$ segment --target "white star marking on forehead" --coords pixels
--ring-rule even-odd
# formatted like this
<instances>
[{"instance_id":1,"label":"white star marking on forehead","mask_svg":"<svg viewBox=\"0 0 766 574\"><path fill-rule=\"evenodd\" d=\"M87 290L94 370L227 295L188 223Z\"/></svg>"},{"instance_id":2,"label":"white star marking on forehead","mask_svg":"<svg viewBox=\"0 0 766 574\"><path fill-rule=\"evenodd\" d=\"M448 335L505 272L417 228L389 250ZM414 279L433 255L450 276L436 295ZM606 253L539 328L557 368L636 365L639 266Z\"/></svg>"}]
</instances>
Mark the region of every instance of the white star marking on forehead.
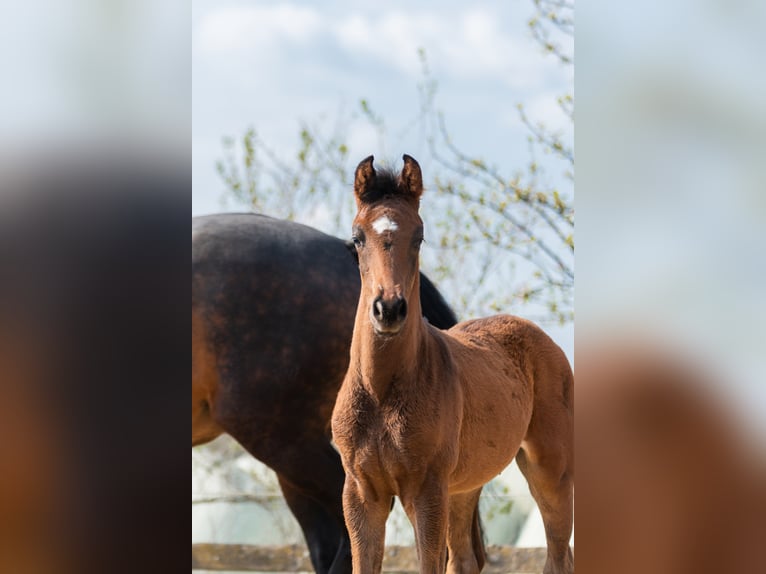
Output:
<instances>
[{"instance_id":1,"label":"white star marking on forehead","mask_svg":"<svg viewBox=\"0 0 766 574\"><path fill-rule=\"evenodd\" d=\"M373 229L379 234L380 234L386 231L396 231L398 228L398 224L387 216L382 216L372 223Z\"/></svg>"}]
</instances>

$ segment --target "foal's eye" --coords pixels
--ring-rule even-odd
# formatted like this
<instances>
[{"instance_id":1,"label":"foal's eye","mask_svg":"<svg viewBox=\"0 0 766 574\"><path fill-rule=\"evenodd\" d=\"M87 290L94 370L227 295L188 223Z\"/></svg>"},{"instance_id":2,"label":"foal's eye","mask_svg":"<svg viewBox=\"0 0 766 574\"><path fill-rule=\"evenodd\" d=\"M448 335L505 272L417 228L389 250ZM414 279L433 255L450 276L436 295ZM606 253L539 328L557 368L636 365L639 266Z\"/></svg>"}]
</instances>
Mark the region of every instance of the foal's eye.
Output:
<instances>
[{"instance_id":1,"label":"foal's eye","mask_svg":"<svg viewBox=\"0 0 766 574\"><path fill-rule=\"evenodd\" d=\"M355 225L352 228L351 239L356 249L361 249L364 245L365 235L362 229L359 226Z\"/></svg>"}]
</instances>

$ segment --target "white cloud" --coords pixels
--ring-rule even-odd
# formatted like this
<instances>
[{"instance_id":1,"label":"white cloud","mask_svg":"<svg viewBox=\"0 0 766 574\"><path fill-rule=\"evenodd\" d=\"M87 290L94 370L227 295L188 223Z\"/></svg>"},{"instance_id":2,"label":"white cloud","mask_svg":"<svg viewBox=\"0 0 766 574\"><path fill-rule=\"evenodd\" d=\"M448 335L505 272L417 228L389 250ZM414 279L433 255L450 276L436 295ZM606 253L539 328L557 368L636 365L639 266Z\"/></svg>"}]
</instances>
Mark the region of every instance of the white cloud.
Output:
<instances>
[{"instance_id":1,"label":"white cloud","mask_svg":"<svg viewBox=\"0 0 766 574\"><path fill-rule=\"evenodd\" d=\"M357 12L338 17L327 11L289 4L268 6L232 6L215 9L203 16L195 30L195 45L204 53L217 56L244 57L261 60L279 58L283 47L291 45L306 46L322 38L352 59L369 61L371 66L383 64L410 77L420 76L419 48L425 48L431 65L440 78L462 80L491 79L515 88L538 86L543 80L546 72L554 62L543 57L529 38L513 36L524 32L524 26L512 26L490 10L477 8L441 12L390 9L376 14Z\"/></svg>"},{"instance_id":2,"label":"white cloud","mask_svg":"<svg viewBox=\"0 0 766 574\"><path fill-rule=\"evenodd\" d=\"M304 44L312 40L322 28L322 18L314 9L288 4L281 4L272 6L234 6L212 11L202 18L195 33L198 46L202 51L219 55L226 52L235 52L267 49L282 40Z\"/></svg>"},{"instance_id":3,"label":"white cloud","mask_svg":"<svg viewBox=\"0 0 766 574\"><path fill-rule=\"evenodd\" d=\"M418 48L425 48L433 65L442 77L450 75L459 79L473 79L485 77L501 78L508 84L516 87L534 85L540 81L548 64L529 42L523 42L511 36L510 27L502 28L500 19L495 15L480 8L442 15L431 12L420 13L392 11L374 19L358 14L352 15L340 21L332 30L339 44L349 52L375 58L392 66L409 75L419 75L420 67L417 54Z\"/></svg>"},{"instance_id":4,"label":"white cloud","mask_svg":"<svg viewBox=\"0 0 766 574\"><path fill-rule=\"evenodd\" d=\"M407 14L397 11L391 11L373 19L369 17L356 14L343 19L333 28L332 32L340 46L353 55L371 56L408 74L418 74L419 64L417 52L420 47L429 44L432 37L437 36L443 27L442 22L434 22L434 18L427 18L420 15Z\"/></svg>"},{"instance_id":5,"label":"white cloud","mask_svg":"<svg viewBox=\"0 0 766 574\"><path fill-rule=\"evenodd\" d=\"M494 75L505 76L506 80L514 84L526 84L533 74L537 80L540 63L540 57L535 57L505 30L501 29L498 19L489 13L477 10L472 10L459 19L458 41L443 44L451 61L464 75L475 75L490 76Z\"/></svg>"}]
</instances>

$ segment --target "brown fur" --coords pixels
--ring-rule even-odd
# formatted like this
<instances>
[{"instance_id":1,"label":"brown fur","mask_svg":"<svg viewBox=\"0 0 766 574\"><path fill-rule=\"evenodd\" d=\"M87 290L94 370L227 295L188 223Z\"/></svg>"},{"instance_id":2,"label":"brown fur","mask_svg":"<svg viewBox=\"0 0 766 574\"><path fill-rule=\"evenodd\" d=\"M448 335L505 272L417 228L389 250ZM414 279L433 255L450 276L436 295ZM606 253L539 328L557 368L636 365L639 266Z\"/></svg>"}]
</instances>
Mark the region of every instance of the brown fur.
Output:
<instances>
[{"instance_id":1,"label":"brown fur","mask_svg":"<svg viewBox=\"0 0 766 574\"><path fill-rule=\"evenodd\" d=\"M358 212L354 224L362 284L351 349L351 361L333 412L332 429L347 474L344 490L344 516L351 536L353 569L357 573L376 573L381 571L386 517L393 497L398 495L415 529L421 572L430 572L456 572L476 573L482 568L484 559L474 526L476 502L483 485L504 469L516 457L544 518L548 547L545 574L574 572L573 559L568 543L572 530L573 494L573 375L565 355L551 339L531 322L507 314L461 323L444 333L420 318L418 259L423 225L417 212L423 181L417 161L405 155L405 166L399 178L374 172L371 156L359 164L355 185ZM396 222L397 230L378 233L371 224L385 215ZM375 305L400 312L375 314ZM379 193L382 183L388 182L389 193Z\"/></svg>"}]
</instances>

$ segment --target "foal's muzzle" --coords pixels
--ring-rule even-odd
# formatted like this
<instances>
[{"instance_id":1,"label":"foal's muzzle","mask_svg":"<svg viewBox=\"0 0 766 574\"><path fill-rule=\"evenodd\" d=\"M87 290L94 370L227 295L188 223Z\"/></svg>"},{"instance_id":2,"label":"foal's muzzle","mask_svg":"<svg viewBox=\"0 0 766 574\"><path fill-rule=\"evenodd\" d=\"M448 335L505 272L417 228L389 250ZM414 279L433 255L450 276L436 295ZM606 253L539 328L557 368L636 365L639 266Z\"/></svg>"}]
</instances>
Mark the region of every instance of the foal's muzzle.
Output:
<instances>
[{"instance_id":1,"label":"foal's muzzle","mask_svg":"<svg viewBox=\"0 0 766 574\"><path fill-rule=\"evenodd\" d=\"M402 297L395 297L388 299L379 296L374 299L372 304L371 315L375 330L380 333L390 335L398 333L402 326L407 315L407 305L406 300Z\"/></svg>"}]
</instances>

